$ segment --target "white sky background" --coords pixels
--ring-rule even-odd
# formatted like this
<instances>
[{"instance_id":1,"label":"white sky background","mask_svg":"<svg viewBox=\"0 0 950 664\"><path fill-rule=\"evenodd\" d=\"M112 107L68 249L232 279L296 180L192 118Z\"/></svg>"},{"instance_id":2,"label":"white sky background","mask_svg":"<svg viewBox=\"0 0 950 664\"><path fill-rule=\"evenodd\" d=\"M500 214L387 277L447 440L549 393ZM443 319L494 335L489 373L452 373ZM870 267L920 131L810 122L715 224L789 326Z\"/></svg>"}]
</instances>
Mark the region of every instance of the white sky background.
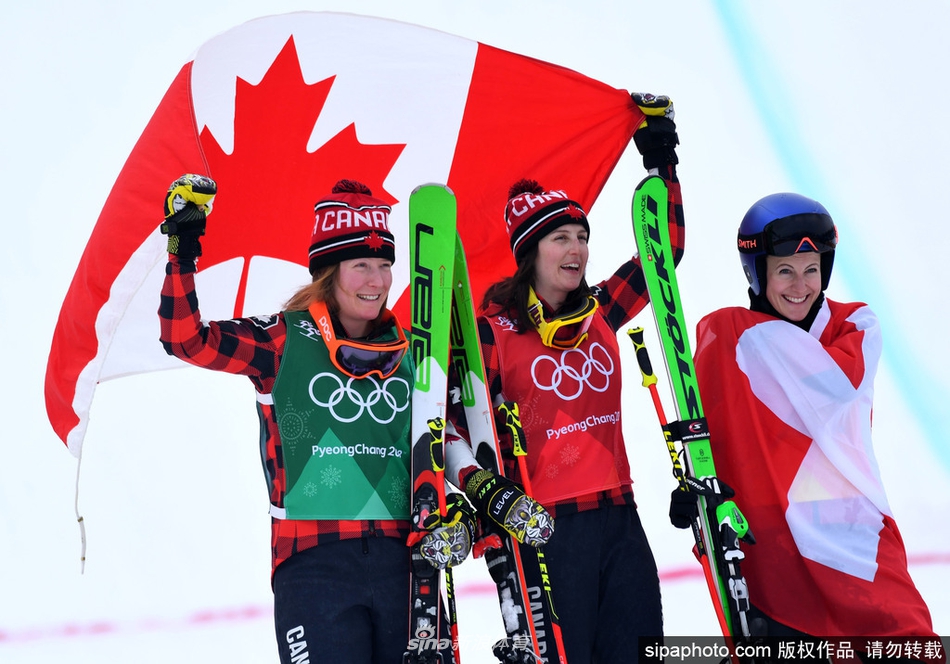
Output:
<instances>
[{"instance_id":1,"label":"white sky background","mask_svg":"<svg viewBox=\"0 0 950 664\"><path fill-rule=\"evenodd\" d=\"M0 27L0 176L6 199L0 289L8 383L2 404L5 433L0 441L0 662L145 662L276 662L270 607L267 495L260 467L252 389L246 380L193 369L117 379L98 387L84 448L80 501L89 543L86 573L79 575L79 532L73 511L76 461L54 434L44 413L43 380L53 326L86 240L121 167L173 78L195 49L216 34L258 16L300 10L345 11L428 26L575 69L618 88L670 94L676 106L689 243L679 274L689 324L716 307L746 304L745 285L734 248L735 228L747 208L762 195L790 189L820 199L837 219L841 240L830 297L868 301L882 319L886 360L877 382L874 439L891 505L902 530L918 585L930 605L938 633L950 634L950 538L945 530L950 446L942 424L950 391L944 259L948 251L947 90L949 3L863 1L707 2L702 0L549 2L392 2L361 0L310 2L56 2L37 0L5 7ZM641 512L664 578L665 619L668 634L715 634L717 627L701 580L677 580L674 572L699 569L690 556L690 534L672 529L665 516L673 479L651 404L628 352L625 429ZM591 281L600 280L634 251L628 211L632 190L644 173L632 144L591 212ZM458 571L463 657L467 664L493 661L488 645L503 634L494 598L479 592L487 580L482 561L469 561ZM650 330L647 313L635 321Z\"/></svg>"}]
</instances>

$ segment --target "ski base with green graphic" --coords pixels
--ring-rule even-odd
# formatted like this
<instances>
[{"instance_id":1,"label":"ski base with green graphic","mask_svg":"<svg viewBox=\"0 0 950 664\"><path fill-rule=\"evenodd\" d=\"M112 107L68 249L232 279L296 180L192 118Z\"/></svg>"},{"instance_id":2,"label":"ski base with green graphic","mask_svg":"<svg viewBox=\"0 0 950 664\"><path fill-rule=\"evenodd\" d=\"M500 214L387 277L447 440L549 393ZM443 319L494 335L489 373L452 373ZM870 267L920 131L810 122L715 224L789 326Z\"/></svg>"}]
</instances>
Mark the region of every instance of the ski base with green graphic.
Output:
<instances>
[{"instance_id":1,"label":"ski base with green graphic","mask_svg":"<svg viewBox=\"0 0 950 664\"><path fill-rule=\"evenodd\" d=\"M409 640L402 664L453 664L458 644L451 570L440 571L422 557L419 542L426 531L422 526L435 513L445 516L446 510L443 433L447 399L453 264L456 238L456 202L453 192L443 185L427 184L416 188L409 198L411 324L410 351L415 371L415 381L411 405L411 481L412 485L410 550L411 562ZM442 587L445 582L450 635L444 633Z\"/></svg>"},{"instance_id":2,"label":"ski base with green graphic","mask_svg":"<svg viewBox=\"0 0 950 664\"><path fill-rule=\"evenodd\" d=\"M557 614L555 610L543 550L520 544L510 533L485 519L482 524L488 531L488 538L498 545L485 549L484 556L490 574L496 586L506 637L493 645L493 652L500 662L511 664L534 664L540 661L555 664L567 664ZM491 398L486 381L465 254L461 239L457 237L454 265L454 289L452 305L451 363L454 376L458 383L453 390L453 402L463 405L468 434L475 457L482 467L499 475L505 474Z\"/></svg>"},{"instance_id":3,"label":"ski base with green graphic","mask_svg":"<svg viewBox=\"0 0 950 664\"><path fill-rule=\"evenodd\" d=\"M668 190L666 182L658 176L648 176L637 186L632 203L632 224L650 298L658 335L663 347L663 357L670 383L677 419L673 422L662 421L662 411L654 391L654 396L679 488L696 494L699 502L698 518L693 525L694 539L723 635L737 642L751 638L748 612L750 608L748 587L739 567L744 555L739 546L740 541L754 543L748 524L733 500L727 499L731 493L717 478L708 429L702 406L675 269L668 225ZM631 331L645 385L651 380L656 383L641 338Z\"/></svg>"},{"instance_id":4,"label":"ski base with green graphic","mask_svg":"<svg viewBox=\"0 0 950 664\"><path fill-rule=\"evenodd\" d=\"M443 434L449 394L449 374L454 374L450 393L454 403L461 403L475 456L483 467L499 474L504 473L489 393L486 385L465 255L456 227L456 202L450 188L437 184L417 186L410 197L410 286L412 315L411 352L417 377L412 400L412 448L411 455L413 531L411 539L421 537L420 525L431 512L445 508L445 491ZM536 559L524 560L518 542L500 527L482 524L489 531L479 544L496 587L506 636L493 645L493 655L506 664L567 663L560 640L553 638L559 631L546 572ZM441 634L441 582L444 575L453 648L458 643L450 568L443 574L420 557L417 546L412 548L412 571L409 645L403 660L404 664L444 663L445 635Z\"/></svg>"}]
</instances>

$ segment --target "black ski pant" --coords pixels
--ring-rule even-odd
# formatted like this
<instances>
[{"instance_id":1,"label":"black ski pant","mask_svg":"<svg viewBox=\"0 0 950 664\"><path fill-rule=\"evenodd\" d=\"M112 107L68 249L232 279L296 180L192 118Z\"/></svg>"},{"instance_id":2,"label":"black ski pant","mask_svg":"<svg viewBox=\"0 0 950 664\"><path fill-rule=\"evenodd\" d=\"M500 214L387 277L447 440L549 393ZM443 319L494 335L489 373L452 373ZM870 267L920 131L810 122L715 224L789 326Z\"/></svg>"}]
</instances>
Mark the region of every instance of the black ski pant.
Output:
<instances>
[{"instance_id":1,"label":"black ski pant","mask_svg":"<svg viewBox=\"0 0 950 664\"><path fill-rule=\"evenodd\" d=\"M276 637L281 664L340 662L351 664L391 664L401 662L409 640L409 549L401 539L386 537L345 540L323 544L293 555L276 569L274 579ZM448 634L447 626L443 624L443 634ZM451 661L450 650L445 656Z\"/></svg>"},{"instance_id":2,"label":"black ski pant","mask_svg":"<svg viewBox=\"0 0 950 664\"><path fill-rule=\"evenodd\" d=\"M557 516L554 535L544 549L551 581L555 607L559 616L568 662L574 664L634 663L638 659L638 637L662 637L663 631L659 578L654 557L635 506L622 505ZM530 550L523 547L523 555L530 556Z\"/></svg>"}]
</instances>

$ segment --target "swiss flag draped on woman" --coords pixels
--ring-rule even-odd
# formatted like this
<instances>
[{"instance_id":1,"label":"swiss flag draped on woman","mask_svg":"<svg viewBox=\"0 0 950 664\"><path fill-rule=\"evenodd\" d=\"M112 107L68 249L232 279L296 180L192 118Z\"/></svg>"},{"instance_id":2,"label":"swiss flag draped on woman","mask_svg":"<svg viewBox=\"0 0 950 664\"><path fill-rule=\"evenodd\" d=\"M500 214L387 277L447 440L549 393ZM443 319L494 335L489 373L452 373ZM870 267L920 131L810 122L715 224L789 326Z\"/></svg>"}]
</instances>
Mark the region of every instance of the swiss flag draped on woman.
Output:
<instances>
[{"instance_id":1,"label":"swiss flag draped on woman","mask_svg":"<svg viewBox=\"0 0 950 664\"><path fill-rule=\"evenodd\" d=\"M391 21L343 14L304 12L256 19L209 40L181 69L126 162L102 210L63 304L51 347L45 386L48 415L54 430L78 457L96 384L101 381L129 374L183 366L162 351L155 312L166 257L165 240L157 230L162 213L157 193L182 173L204 173L228 193L218 203L216 218L228 220L229 230L204 237L200 273L203 313L212 319L277 310L273 295L308 282L306 249L313 222L313 203L341 177L357 178L392 206L391 229L406 247L408 193L421 182L446 182L459 198L460 233L468 250L476 299L490 282L514 268L497 211L503 209L509 184L527 175L568 191L588 210L644 116L626 93L567 69L440 32ZM393 308L406 317L407 261L396 261L392 293L403 293Z\"/></svg>"},{"instance_id":2,"label":"swiss flag draped on woman","mask_svg":"<svg viewBox=\"0 0 950 664\"><path fill-rule=\"evenodd\" d=\"M871 444L871 416L874 378L883 345L876 316L862 303L841 304L825 298L809 331L767 314L736 307L724 308L704 318L698 325L695 364L716 460L722 479L735 489L758 543L748 551L742 566L748 581L751 602L771 618L795 630L816 636L934 636L929 611L909 576L903 541L889 506Z\"/></svg>"}]
</instances>

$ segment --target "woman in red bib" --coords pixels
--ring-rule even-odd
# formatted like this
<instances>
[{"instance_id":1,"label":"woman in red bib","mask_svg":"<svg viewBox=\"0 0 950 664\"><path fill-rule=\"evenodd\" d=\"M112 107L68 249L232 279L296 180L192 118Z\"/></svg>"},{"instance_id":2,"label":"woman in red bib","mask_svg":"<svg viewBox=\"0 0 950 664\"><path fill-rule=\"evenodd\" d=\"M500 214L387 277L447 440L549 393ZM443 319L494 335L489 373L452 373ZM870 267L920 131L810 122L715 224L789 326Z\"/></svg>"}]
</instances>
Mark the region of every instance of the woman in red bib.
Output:
<instances>
[{"instance_id":1,"label":"woman in red bib","mask_svg":"<svg viewBox=\"0 0 950 664\"><path fill-rule=\"evenodd\" d=\"M478 321L487 381L496 406L505 401L517 402L527 442L527 468L533 497L555 518L554 533L543 549L569 663L636 662L639 636L662 637L662 617L657 566L637 513L621 422L621 369L617 332L649 302L638 257L625 263L608 279L590 288L585 279L590 228L585 210L564 191L544 188L526 179L512 186L504 215L517 272L489 288L482 304ZM667 98L636 97L641 105L652 104L646 121L634 136L647 167L668 180L670 195L670 233L677 263L683 254L684 228L675 152L676 137L671 104ZM470 457L447 453L447 476L456 478L481 512L493 508L479 503L479 488L496 479ZM526 483L512 460L505 473L520 486ZM505 433L500 440L505 456L511 460L511 440ZM447 435L450 449L460 442Z\"/></svg>"}]
</instances>

